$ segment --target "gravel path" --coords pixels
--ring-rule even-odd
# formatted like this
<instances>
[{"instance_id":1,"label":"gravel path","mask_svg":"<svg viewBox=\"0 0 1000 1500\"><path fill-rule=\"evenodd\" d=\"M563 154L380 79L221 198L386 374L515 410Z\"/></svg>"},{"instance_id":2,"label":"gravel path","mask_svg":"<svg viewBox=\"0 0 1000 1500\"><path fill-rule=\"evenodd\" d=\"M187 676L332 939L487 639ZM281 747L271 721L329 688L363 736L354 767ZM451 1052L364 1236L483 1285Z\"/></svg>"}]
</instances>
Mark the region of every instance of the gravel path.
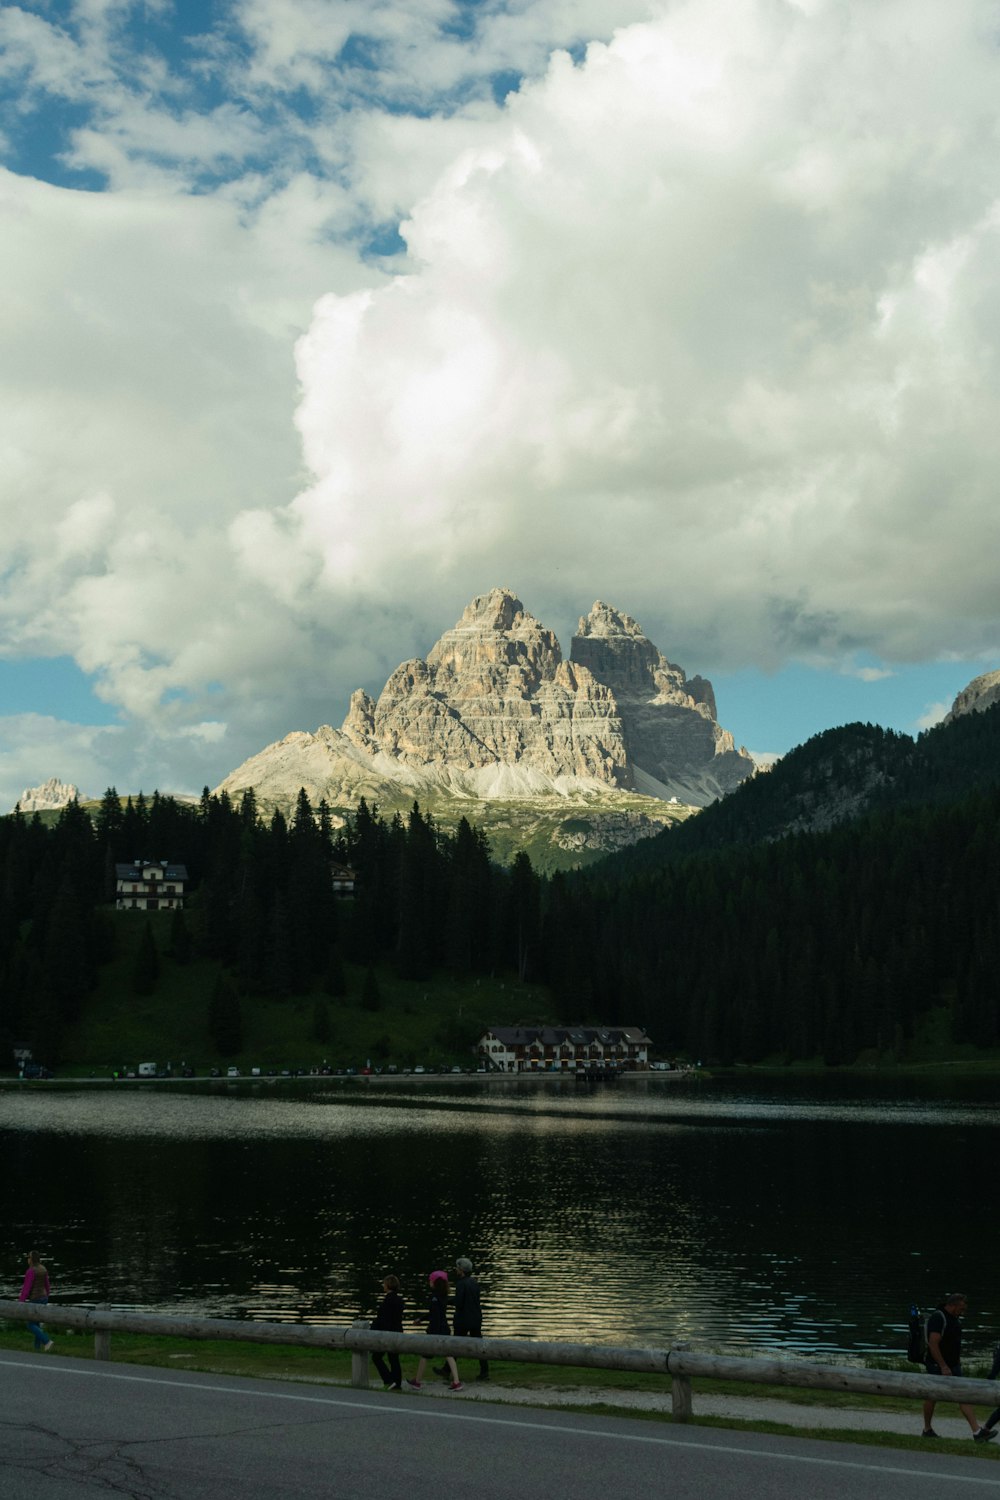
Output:
<instances>
[{"instance_id":1,"label":"gravel path","mask_svg":"<svg viewBox=\"0 0 1000 1500\"><path fill-rule=\"evenodd\" d=\"M699 1393L694 1396L694 1414L747 1421L770 1421L788 1426L898 1433L918 1436L923 1425L919 1403L914 1403L913 1414L885 1411L870 1407L831 1407L741 1396L714 1396ZM443 1383L426 1382L417 1395L454 1400L481 1400L499 1403L554 1406L599 1404L627 1410L670 1411L669 1391L661 1396L653 1392L598 1391L592 1387L560 1389L519 1388L472 1381L459 1393L451 1393ZM972 1438L968 1426L960 1414L948 1415L945 1406L939 1406L934 1419L935 1432L942 1438Z\"/></svg>"}]
</instances>

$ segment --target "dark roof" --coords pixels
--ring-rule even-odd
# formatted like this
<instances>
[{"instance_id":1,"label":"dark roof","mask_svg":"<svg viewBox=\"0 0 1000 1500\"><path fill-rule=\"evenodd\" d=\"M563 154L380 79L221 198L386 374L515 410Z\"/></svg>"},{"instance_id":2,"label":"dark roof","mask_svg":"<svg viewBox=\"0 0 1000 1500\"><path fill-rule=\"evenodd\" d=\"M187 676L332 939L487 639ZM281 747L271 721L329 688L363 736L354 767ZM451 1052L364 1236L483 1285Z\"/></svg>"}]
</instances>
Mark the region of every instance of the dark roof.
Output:
<instances>
[{"instance_id":1,"label":"dark roof","mask_svg":"<svg viewBox=\"0 0 1000 1500\"><path fill-rule=\"evenodd\" d=\"M497 1040L508 1046L540 1044L545 1045L558 1045L567 1040L577 1046L597 1041L603 1043L629 1042L635 1044L651 1044L651 1040L641 1028L633 1026L615 1027L553 1026L516 1027L492 1026L487 1029Z\"/></svg>"},{"instance_id":2,"label":"dark roof","mask_svg":"<svg viewBox=\"0 0 1000 1500\"><path fill-rule=\"evenodd\" d=\"M163 861L142 860L128 863L116 863L116 879L121 880L136 880L143 879L147 870L154 866L162 870L164 879L187 881L188 873L185 865Z\"/></svg>"}]
</instances>

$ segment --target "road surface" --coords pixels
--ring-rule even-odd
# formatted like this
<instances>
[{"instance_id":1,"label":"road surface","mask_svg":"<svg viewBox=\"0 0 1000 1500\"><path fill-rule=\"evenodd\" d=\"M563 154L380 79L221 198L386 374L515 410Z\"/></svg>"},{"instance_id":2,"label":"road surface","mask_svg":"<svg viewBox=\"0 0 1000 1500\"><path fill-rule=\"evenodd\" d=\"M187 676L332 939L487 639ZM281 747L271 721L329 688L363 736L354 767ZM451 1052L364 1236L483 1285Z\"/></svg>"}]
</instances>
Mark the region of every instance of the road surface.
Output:
<instances>
[{"instance_id":1,"label":"road surface","mask_svg":"<svg viewBox=\"0 0 1000 1500\"><path fill-rule=\"evenodd\" d=\"M135 1500L332 1500L440 1500L443 1494L458 1500L617 1500L666 1495L675 1500L737 1496L742 1500L897 1500L998 1494L1000 1469L973 1452L966 1458L876 1448L549 1411L527 1411L452 1398L326 1388L76 1360L29 1353L0 1355L0 1492L5 1500L80 1500L109 1495Z\"/></svg>"}]
</instances>

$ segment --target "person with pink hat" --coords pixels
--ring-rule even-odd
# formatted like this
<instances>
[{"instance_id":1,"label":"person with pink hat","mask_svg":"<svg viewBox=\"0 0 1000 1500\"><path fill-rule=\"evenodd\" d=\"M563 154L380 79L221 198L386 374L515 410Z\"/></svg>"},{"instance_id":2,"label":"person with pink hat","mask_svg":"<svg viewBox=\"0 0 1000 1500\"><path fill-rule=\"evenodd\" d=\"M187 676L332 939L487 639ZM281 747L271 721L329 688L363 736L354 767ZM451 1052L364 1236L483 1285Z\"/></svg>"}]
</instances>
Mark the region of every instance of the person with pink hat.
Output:
<instances>
[{"instance_id":1,"label":"person with pink hat","mask_svg":"<svg viewBox=\"0 0 1000 1500\"><path fill-rule=\"evenodd\" d=\"M449 1284L447 1272L443 1270L431 1271L429 1278L430 1292L428 1321L426 1331L429 1335L450 1336L451 1332L448 1315L448 1305ZM445 1362L452 1376L450 1390L454 1392L463 1390L454 1358L447 1355ZM419 1361L414 1378L405 1382L412 1391L422 1389L422 1378L426 1364L426 1357L422 1356Z\"/></svg>"}]
</instances>

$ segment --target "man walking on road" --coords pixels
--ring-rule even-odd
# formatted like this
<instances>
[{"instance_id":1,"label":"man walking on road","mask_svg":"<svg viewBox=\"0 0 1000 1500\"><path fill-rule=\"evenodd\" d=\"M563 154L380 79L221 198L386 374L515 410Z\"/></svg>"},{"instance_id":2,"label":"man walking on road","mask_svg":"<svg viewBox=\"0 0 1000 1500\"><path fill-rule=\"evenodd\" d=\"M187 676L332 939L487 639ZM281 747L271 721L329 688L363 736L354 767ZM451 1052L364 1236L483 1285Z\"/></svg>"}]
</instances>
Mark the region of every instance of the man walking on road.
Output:
<instances>
[{"instance_id":1,"label":"man walking on road","mask_svg":"<svg viewBox=\"0 0 1000 1500\"><path fill-rule=\"evenodd\" d=\"M967 1297L958 1292L947 1295L942 1304L929 1315L926 1326L928 1346L924 1366L929 1374L956 1377L962 1377L961 1358L962 1328L960 1319L967 1307ZM971 1428L974 1440L982 1443L997 1437L997 1430L980 1426L973 1407L959 1402L959 1409ZM931 1425L936 1402L927 1399L923 1405L923 1436L930 1439L937 1436Z\"/></svg>"}]
</instances>

